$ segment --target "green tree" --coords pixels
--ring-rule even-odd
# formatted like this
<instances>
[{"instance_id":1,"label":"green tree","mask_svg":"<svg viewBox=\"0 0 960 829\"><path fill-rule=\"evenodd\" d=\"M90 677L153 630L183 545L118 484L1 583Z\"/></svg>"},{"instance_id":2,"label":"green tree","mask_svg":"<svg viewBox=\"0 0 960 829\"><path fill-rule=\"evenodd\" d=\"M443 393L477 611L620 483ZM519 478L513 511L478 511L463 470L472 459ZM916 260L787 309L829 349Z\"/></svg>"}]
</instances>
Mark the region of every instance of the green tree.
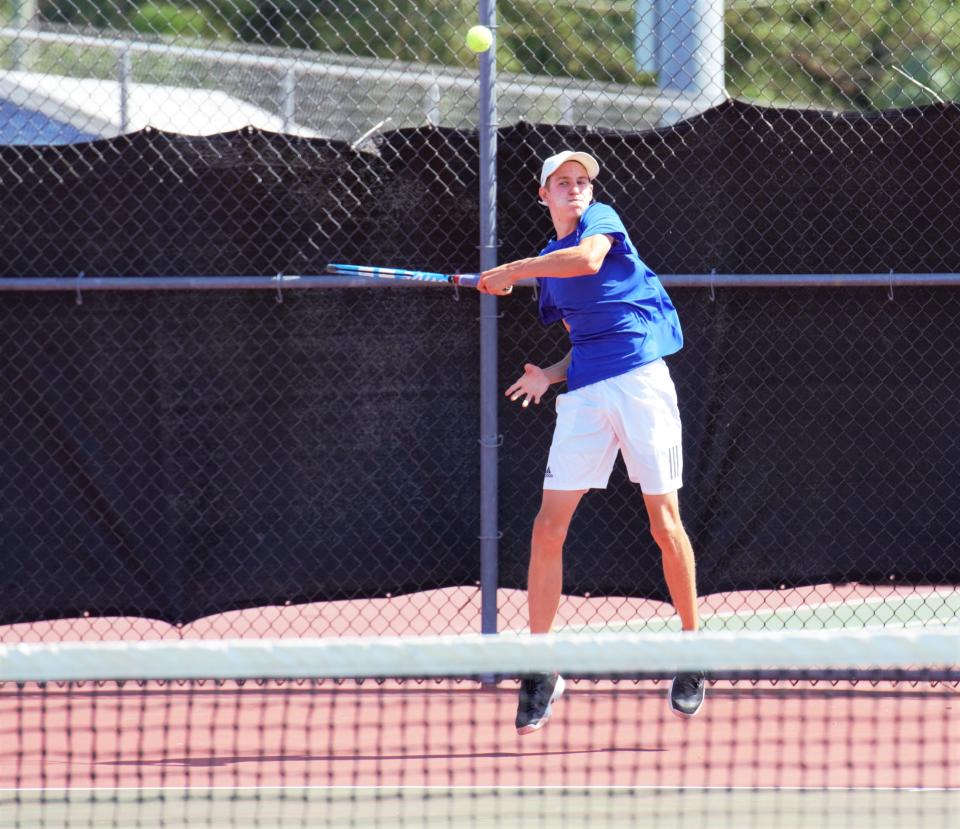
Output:
<instances>
[{"instance_id":1,"label":"green tree","mask_svg":"<svg viewBox=\"0 0 960 829\"><path fill-rule=\"evenodd\" d=\"M162 35L176 35L194 38L215 39L218 35L217 29L204 12L198 9L185 7L171 3L148 3L139 7L130 18L130 24L136 30L143 33Z\"/></svg>"},{"instance_id":2,"label":"green tree","mask_svg":"<svg viewBox=\"0 0 960 829\"><path fill-rule=\"evenodd\" d=\"M352 0L346 3L327 6L313 20L315 32L312 46L320 50L345 51L361 56L453 65L461 64L468 53L463 40L469 21L476 13L476 3L471 0Z\"/></svg>"},{"instance_id":3,"label":"green tree","mask_svg":"<svg viewBox=\"0 0 960 829\"><path fill-rule=\"evenodd\" d=\"M502 32L498 52L498 62L505 70L536 74L543 74L609 82L626 83L651 80L638 75L634 64L633 47L634 12L632 2L609 2L605 0L562 0L555 2L540 0L524 0L520 2L500 4L499 20Z\"/></svg>"},{"instance_id":4,"label":"green tree","mask_svg":"<svg viewBox=\"0 0 960 829\"><path fill-rule=\"evenodd\" d=\"M124 25L126 15L133 10L126 2L114 2L110 0L39 0L39 11L42 19L55 23L65 23L87 27L120 27Z\"/></svg>"},{"instance_id":5,"label":"green tree","mask_svg":"<svg viewBox=\"0 0 960 829\"><path fill-rule=\"evenodd\" d=\"M960 3L955 0L728 0L725 16L727 90L736 97L783 105L814 105L837 109L883 109L943 99L960 100ZM184 0L178 3L159 0L137 7L132 0L41 0L41 14L47 21L110 28L130 27L143 32L237 39L245 42L382 59L464 66L475 66L475 59L462 41L467 28L477 21L477 0ZM501 0L498 5L497 63L502 71L624 83L651 83L654 79L636 72L633 55L634 0Z\"/></svg>"},{"instance_id":6,"label":"green tree","mask_svg":"<svg viewBox=\"0 0 960 829\"><path fill-rule=\"evenodd\" d=\"M931 101L934 97L921 84L945 99L960 99L960 62L957 57L960 34L960 10L952 0L927 0L918 3L899 0L815 0L806 2L741 0L726 12L727 81L729 91L735 96L790 105L810 103L840 109L881 109ZM909 81L900 71L914 78Z\"/></svg>"}]
</instances>

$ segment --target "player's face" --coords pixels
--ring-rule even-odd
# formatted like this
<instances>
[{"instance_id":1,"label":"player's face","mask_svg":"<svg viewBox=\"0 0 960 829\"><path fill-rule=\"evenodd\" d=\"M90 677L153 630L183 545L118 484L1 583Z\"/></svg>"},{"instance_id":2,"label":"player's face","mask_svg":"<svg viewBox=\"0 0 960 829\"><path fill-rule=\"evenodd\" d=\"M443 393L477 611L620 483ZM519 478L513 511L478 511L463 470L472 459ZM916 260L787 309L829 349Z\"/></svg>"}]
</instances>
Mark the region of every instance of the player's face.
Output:
<instances>
[{"instance_id":1,"label":"player's face","mask_svg":"<svg viewBox=\"0 0 960 829\"><path fill-rule=\"evenodd\" d=\"M592 185L585 168L578 161L566 161L548 179L545 187L541 187L539 192L541 200L550 208L552 214L560 218L571 218L578 219L592 202L593 194Z\"/></svg>"}]
</instances>

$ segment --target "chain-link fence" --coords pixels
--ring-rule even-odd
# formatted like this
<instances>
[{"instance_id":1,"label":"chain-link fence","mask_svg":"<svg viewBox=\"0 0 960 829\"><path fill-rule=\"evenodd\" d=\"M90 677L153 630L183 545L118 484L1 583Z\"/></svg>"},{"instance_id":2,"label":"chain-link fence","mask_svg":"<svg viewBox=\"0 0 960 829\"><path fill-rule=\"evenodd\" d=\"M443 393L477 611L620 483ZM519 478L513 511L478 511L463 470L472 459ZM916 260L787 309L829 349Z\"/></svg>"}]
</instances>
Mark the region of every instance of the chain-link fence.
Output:
<instances>
[{"instance_id":1,"label":"chain-link fence","mask_svg":"<svg viewBox=\"0 0 960 829\"><path fill-rule=\"evenodd\" d=\"M497 628L523 628L526 554L552 418L493 402L527 360L549 360L565 347L562 333L537 327L530 288L496 308L467 293L359 290L269 277L320 274L329 260L461 272L538 252L553 232L535 197L540 159L563 147L584 146L602 161L596 197L617 207L644 259L662 276L681 312L688 345L672 362L686 422L684 516L699 554L703 614L719 627L943 622L957 616L956 521L949 501L957 458L948 423L958 396L954 280L960 272L960 52L960 9L953 3L582 0L485 4L447 0L132 3L13 0L0 6L0 241L6 345L6 549L5 640L44 636L321 635L475 630L493 598ZM565 626L666 625L671 616L639 494L616 476L609 492L588 497L573 527L566 566L573 596L560 609ZM491 51L476 55L463 42L467 29L480 21L496 32ZM498 459L499 508L481 520L490 457ZM499 552L499 593L481 590L481 553ZM485 376L491 326L499 346L493 385ZM153 292L98 293L100 277Z\"/></svg>"}]
</instances>

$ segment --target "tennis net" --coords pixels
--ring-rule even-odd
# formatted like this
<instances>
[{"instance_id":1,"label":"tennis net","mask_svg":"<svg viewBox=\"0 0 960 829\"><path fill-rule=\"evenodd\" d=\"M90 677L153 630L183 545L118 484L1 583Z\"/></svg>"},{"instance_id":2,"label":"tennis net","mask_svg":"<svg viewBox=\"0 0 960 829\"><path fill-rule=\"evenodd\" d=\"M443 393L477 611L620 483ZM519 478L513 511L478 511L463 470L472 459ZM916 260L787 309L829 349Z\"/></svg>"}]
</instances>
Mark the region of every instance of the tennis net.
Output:
<instances>
[{"instance_id":1,"label":"tennis net","mask_svg":"<svg viewBox=\"0 0 960 829\"><path fill-rule=\"evenodd\" d=\"M512 635L390 639L187 641L27 644L0 647L0 826L9 827L577 827L736 828L954 827L960 810L960 627L892 630L521 636ZM519 675L561 670L568 685L547 728L522 737L513 728ZM686 721L671 716L665 699L672 674L686 670L707 671L707 699L699 715Z\"/></svg>"}]
</instances>

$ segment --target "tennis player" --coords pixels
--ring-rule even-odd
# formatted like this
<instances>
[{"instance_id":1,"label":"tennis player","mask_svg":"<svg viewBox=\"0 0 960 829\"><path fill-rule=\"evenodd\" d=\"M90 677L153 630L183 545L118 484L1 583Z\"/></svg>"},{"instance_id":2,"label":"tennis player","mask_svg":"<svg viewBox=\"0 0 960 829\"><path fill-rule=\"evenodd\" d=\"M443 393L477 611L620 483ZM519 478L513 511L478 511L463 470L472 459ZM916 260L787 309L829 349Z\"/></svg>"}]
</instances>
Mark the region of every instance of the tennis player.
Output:
<instances>
[{"instance_id":1,"label":"tennis player","mask_svg":"<svg viewBox=\"0 0 960 829\"><path fill-rule=\"evenodd\" d=\"M660 548L667 587L685 632L698 629L694 554L679 514L678 491L682 484L681 424L674 385L664 358L683 347L682 331L675 308L655 274L643 263L615 209L593 200L593 182L600 170L597 160L585 152L563 151L544 160L538 189L540 200L548 208L557 235L537 257L506 263L482 273L479 290L494 295L507 296L519 279L536 277L539 285L539 318L546 325L562 320L573 346L562 360L546 367L526 363L523 375L505 390L511 400L538 404L550 385L566 381L567 389L556 401L557 418L545 473L542 505L533 525L528 581L529 624L533 635L550 632L558 609L562 586L562 549L575 509L589 488L605 489L619 450L623 455L631 481L640 486L654 540ZM516 724L519 734L535 732L549 721L553 703L563 694L563 678L555 673L530 676L522 680ZM677 674L669 690L669 707L680 717L693 717L703 704L705 685L702 673Z\"/></svg>"}]
</instances>

